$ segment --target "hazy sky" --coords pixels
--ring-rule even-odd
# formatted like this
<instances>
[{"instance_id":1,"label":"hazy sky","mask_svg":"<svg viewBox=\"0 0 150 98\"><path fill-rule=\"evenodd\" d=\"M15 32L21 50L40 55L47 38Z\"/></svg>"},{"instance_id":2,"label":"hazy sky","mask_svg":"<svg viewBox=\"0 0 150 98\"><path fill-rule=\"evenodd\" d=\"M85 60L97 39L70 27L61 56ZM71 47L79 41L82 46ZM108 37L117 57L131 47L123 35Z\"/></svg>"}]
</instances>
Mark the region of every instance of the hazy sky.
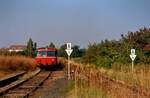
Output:
<instances>
[{"instance_id":1,"label":"hazy sky","mask_svg":"<svg viewBox=\"0 0 150 98\"><path fill-rule=\"evenodd\" d=\"M51 42L54 42L58 46L68 41L82 46L82 47L86 47L89 42L99 42L105 39L119 39L121 34L130 31L135 31L142 27L150 27L150 0L0 0L0 47L6 47L12 44L26 44L26 43L30 36L32 39L38 43L38 46L42 46L46 45Z\"/></svg>"}]
</instances>

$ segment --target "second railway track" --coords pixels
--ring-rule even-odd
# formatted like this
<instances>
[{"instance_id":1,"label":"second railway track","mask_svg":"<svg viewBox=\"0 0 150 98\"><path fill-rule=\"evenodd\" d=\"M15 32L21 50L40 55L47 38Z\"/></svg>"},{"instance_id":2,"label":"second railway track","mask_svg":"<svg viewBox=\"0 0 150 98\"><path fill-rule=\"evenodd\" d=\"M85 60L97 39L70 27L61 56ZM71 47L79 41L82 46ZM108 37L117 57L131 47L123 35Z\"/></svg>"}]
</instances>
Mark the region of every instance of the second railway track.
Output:
<instances>
[{"instance_id":1,"label":"second railway track","mask_svg":"<svg viewBox=\"0 0 150 98\"><path fill-rule=\"evenodd\" d=\"M44 81L48 79L49 76L50 78L52 71L41 71L41 72L32 78L30 79L18 86L13 88L14 89L7 90L9 91L5 93L1 96L0 97L1 98L26 98L34 91L39 87L41 86L39 85L42 85Z\"/></svg>"}]
</instances>

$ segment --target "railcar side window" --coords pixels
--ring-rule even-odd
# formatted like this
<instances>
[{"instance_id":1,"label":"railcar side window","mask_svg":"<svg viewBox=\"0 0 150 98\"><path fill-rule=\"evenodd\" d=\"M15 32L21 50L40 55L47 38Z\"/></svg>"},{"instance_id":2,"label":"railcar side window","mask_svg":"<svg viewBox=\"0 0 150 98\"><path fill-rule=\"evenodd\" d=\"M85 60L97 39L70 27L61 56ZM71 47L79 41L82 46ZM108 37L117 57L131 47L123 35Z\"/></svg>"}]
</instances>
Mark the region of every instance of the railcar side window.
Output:
<instances>
[{"instance_id":1,"label":"railcar side window","mask_svg":"<svg viewBox=\"0 0 150 98\"><path fill-rule=\"evenodd\" d=\"M48 57L55 57L55 51L48 51L47 54Z\"/></svg>"},{"instance_id":2,"label":"railcar side window","mask_svg":"<svg viewBox=\"0 0 150 98\"><path fill-rule=\"evenodd\" d=\"M37 54L38 57L46 57L46 51L39 51Z\"/></svg>"}]
</instances>

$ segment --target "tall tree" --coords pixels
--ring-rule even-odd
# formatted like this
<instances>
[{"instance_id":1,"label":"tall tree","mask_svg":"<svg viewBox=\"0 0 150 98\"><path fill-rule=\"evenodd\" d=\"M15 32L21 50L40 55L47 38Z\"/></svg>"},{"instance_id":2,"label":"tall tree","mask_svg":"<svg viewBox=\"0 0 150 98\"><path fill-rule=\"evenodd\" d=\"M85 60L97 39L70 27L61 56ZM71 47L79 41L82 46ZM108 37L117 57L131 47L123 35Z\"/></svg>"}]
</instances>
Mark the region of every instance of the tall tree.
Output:
<instances>
[{"instance_id":1,"label":"tall tree","mask_svg":"<svg viewBox=\"0 0 150 98\"><path fill-rule=\"evenodd\" d=\"M51 42L48 47L51 48L55 48L55 47L54 43Z\"/></svg>"},{"instance_id":2,"label":"tall tree","mask_svg":"<svg viewBox=\"0 0 150 98\"><path fill-rule=\"evenodd\" d=\"M72 56L73 57L81 57L82 54L79 48L81 48L77 45L75 45L71 48L73 49Z\"/></svg>"},{"instance_id":3,"label":"tall tree","mask_svg":"<svg viewBox=\"0 0 150 98\"><path fill-rule=\"evenodd\" d=\"M33 42L31 38L29 38L29 41L27 43L27 50L28 56L32 56L33 50L34 52Z\"/></svg>"},{"instance_id":4,"label":"tall tree","mask_svg":"<svg viewBox=\"0 0 150 98\"><path fill-rule=\"evenodd\" d=\"M35 51L37 47L37 43L35 42L34 41L33 50Z\"/></svg>"},{"instance_id":5,"label":"tall tree","mask_svg":"<svg viewBox=\"0 0 150 98\"><path fill-rule=\"evenodd\" d=\"M59 56L62 57L67 57L67 54L65 52L66 46L67 48L66 44L64 44L60 46L59 52Z\"/></svg>"}]
</instances>

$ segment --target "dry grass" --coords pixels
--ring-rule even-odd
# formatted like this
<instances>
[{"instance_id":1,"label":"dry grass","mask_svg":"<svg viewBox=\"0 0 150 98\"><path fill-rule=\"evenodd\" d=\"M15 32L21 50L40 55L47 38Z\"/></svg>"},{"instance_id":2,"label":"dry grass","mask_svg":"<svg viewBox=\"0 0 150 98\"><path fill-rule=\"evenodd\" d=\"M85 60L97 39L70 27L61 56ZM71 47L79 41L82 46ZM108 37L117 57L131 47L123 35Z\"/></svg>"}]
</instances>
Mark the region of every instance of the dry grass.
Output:
<instances>
[{"instance_id":1,"label":"dry grass","mask_svg":"<svg viewBox=\"0 0 150 98\"><path fill-rule=\"evenodd\" d=\"M150 90L150 75L149 77L150 73L150 69L149 65L137 65L136 67L135 65L134 72L131 71L131 67L129 66L125 66L125 67L123 66L119 69L121 70L119 70L115 68L109 69L105 69L103 68L99 69L101 73L102 73L110 77L111 78L116 79L114 80L119 80L123 81L127 84L133 85L134 86L138 86L144 88L148 90Z\"/></svg>"},{"instance_id":2,"label":"dry grass","mask_svg":"<svg viewBox=\"0 0 150 98\"><path fill-rule=\"evenodd\" d=\"M73 72L74 75L76 71L77 72L76 76L72 76L76 78L75 80L85 79L83 78L85 77L80 75L82 74L86 76L90 76L89 77L87 82L89 82L89 87L91 87L90 85L100 88L99 87L102 85L104 85L106 92L109 89L109 90L111 97L115 98L115 97L119 98L118 96L120 96L120 98L127 98L127 94L131 97L133 93L128 89L119 87L115 87L115 85L112 86L108 87L108 85L104 83L100 84L101 79L100 81L99 75L106 75L106 76L114 79L118 81L118 80L122 82L123 83L128 84L134 86L140 87L142 89L147 89L145 90L150 91L150 76L149 78L150 73L150 69L149 65L139 65L135 66L134 72L131 71L131 67L128 65L129 66L124 65L119 68L115 68L115 66L114 65L111 69L101 68L96 68L95 65L86 64L78 63L71 61L71 69L74 70L78 70ZM80 88L76 90L80 90L81 93L87 91L82 90L81 92ZM116 65L119 66L121 65ZM86 78L85 80L87 80ZM107 90L107 86L108 88ZM137 96L139 96L138 94ZM67 61L66 62L67 64Z\"/></svg>"},{"instance_id":3,"label":"dry grass","mask_svg":"<svg viewBox=\"0 0 150 98\"><path fill-rule=\"evenodd\" d=\"M7 70L8 71L4 70L0 70L0 78L3 78L1 77L6 76L12 73L13 73L13 71Z\"/></svg>"},{"instance_id":4,"label":"dry grass","mask_svg":"<svg viewBox=\"0 0 150 98\"><path fill-rule=\"evenodd\" d=\"M72 89L68 97L66 98L114 98L110 96L111 95L99 88L97 88L93 86L89 86L87 81L82 80L78 78L80 80L76 80L75 83L73 91Z\"/></svg>"},{"instance_id":5,"label":"dry grass","mask_svg":"<svg viewBox=\"0 0 150 98\"><path fill-rule=\"evenodd\" d=\"M119 80L127 84L135 86L138 86L148 90L150 90L150 65L137 65L134 67L134 71L132 73L131 66L129 65L116 65L112 66L112 68L111 69L103 68L96 68L95 65L88 64L84 64L78 63L80 64L76 64L74 63L76 62L71 62L75 64L74 65L79 65L77 66L83 67L81 68L87 70L91 70L91 73L101 73L107 76L116 80ZM116 66L119 66L119 68L116 68Z\"/></svg>"},{"instance_id":6,"label":"dry grass","mask_svg":"<svg viewBox=\"0 0 150 98\"><path fill-rule=\"evenodd\" d=\"M34 60L32 58L28 58L23 56L0 56L0 71L14 71L25 70L29 71L27 70L34 70L36 67L34 63Z\"/></svg>"}]
</instances>

